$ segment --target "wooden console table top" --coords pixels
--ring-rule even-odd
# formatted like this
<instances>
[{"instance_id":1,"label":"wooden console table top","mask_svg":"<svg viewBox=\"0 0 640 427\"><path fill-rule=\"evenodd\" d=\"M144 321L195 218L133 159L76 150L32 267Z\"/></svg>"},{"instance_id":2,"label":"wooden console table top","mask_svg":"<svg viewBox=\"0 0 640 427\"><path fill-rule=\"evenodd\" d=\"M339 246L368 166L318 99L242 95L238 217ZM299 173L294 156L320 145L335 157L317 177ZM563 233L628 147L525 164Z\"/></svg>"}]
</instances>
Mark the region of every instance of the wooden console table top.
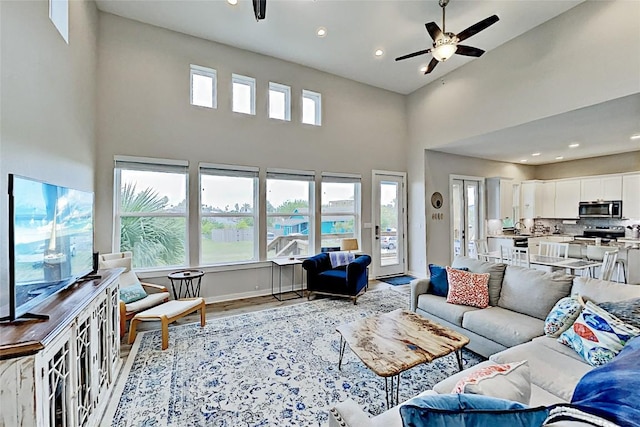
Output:
<instances>
[{"instance_id":1,"label":"wooden console table top","mask_svg":"<svg viewBox=\"0 0 640 427\"><path fill-rule=\"evenodd\" d=\"M469 338L457 332L410 311L399 309L388 313L373 316L338 326L337 329L352 350L368 368L381 377L391 377L420 364L425 363L459 350L469 343Z\"/></svg>"},{"instance_id":2,"label":"wooden console table top","mask_svg":"<svg viewBox=\"0 0 640 427\"><path fill-rule=\"evenodd\" d=\"M0 360L26 356L39 352L56 336L58 332L67 326L88 303L107 288L125 270L121 268L97 271L101 278L87 281L72 286L52 296L32 310L37 313L49 315L49 319L44 321L26 319L8 323L0 323Z\"/></svg>"}]
</instances>

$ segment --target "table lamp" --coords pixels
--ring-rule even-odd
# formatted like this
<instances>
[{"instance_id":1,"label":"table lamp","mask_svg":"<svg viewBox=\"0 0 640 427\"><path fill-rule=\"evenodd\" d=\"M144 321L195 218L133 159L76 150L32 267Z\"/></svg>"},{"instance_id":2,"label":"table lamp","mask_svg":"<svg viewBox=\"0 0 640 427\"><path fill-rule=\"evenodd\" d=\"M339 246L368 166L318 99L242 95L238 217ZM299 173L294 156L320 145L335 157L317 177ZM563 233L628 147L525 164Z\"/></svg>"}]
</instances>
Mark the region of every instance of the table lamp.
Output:
<instances>
[{"instance_id":1,"label":"table lamp","mask_svg":"<svg viewBox=\"0 0 640 427\"><path fill-rule=\"evenodd\" d=\"M355 238L347 238L345 239L341 239L341 243L340 248L343 251L347 251L351 252L353 250L357 251L359 249L358 244L358 240Z\"/></svg>"}]
</instances>

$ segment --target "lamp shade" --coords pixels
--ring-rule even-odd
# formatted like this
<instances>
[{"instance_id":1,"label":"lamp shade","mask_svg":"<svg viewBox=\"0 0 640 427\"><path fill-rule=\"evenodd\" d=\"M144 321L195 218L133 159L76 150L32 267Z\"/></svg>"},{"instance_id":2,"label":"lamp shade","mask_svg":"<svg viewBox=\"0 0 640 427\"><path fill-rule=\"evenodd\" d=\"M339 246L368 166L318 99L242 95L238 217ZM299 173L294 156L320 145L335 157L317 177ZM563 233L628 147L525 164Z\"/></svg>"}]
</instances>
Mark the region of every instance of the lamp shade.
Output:
<instances>
[{"instance_id":1,"label":"lamp shade","mask_svg":"<svg viewBox=\"0 0 640 427\"><path fill-rule=\"evenodd\" d=\"M355 238L347 238L341 240L341 247L340 245L341 250L345 251L358 250L358 240Z\"/></svg>"}]
</instances>

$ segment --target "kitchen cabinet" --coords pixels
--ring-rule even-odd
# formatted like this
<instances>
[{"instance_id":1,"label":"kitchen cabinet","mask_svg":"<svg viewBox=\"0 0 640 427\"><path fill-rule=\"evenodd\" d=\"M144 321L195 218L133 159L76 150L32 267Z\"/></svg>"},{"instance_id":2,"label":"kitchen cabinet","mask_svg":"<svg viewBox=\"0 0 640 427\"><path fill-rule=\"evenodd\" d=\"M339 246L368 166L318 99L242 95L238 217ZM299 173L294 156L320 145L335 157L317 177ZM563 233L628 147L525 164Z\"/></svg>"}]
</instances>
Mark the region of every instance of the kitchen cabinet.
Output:
<instances>
[{"instance_id":1,"label":"kitchen cabinet","mask_svg":"<svg viewBox=\"0 0 640 427\"><path fill-rule=\"evenodd\" d=\"M542 194L541 199L542 205L540 209L536 209L538 212L538 216L542 218L556 218L555 207L556 183L555 181L547 181L542 183Z\"/></svg>"},{"instance_id":2,"label":"kitchen cabinet","mask_svg":"<svg viewBox=\"0 0 640 427\"><path fill-rule=\"evenodd\" d=\"M580 180L581 185L580 190L580 201L613 200L622 200L622 183L623 179L622 175L608 175L605 176L585 178Z\"/></svg>"},{"instance_id":3,"label":"kitchen cabinet","mask_svg":"<svg viewBox=\"0 0 640 427\"><path fill-rule=\"evenodd\" d=\"M513 180L508 178L493 177L486 179L487 205L487 219L504 219L508 218L512 219L514 223L518 220L514 218L513 209Z\"/></svg>"},{"instance_id":4,"label":"kitchen cabinet","mask_svg":"<svg viewBox=\"0 0 640 427\"><path fill-rule=\"evenodd\" d=\"M490 252L498 251L499 253L501 246L510 247L514 247L514 238L489 237L487 239L488 248Z\"/></svg>"},{"instance_id":5,"label":"kitchen cabinet","mask_svg":"<svg viewBox=\"0 0 640 427\"><path fill-rule=\"evenodd\" d=\"M581 187L581 180L577 179L573 180L565 180L557 181L555 187L555 213L554 211L555 218L578 218L578 206L580 201Z\"/></svg>"},{"instance_id":6,"label":"kitchen cabinet","mask_svg":"<svg viewBox=\"0 0 640 427\"><path fill-rule=\"evenodd\" d=\"M522 218L536 218L538 215L536 208L540 209L542 205L542 201L541 199L542 193L541 189L542 183L538 181L525 181L520 184L520 189L522 201L520 206L521 206Z\"/></svg>"},{"instance_id":7,"label":"kitchen cabinet","mask_svg":"<svg viewBox=\"0 0 640 427\"><path fill-rule=\"evenodd\" d=\"M623 218L637 219L640 220L640 174L630 174L622 176L622 196L621 198L622 202Z\"/></svg>"},{"instance_id":8,"label":"kitchen cabinet","mask_svg":"<svg viewBox=\"0 0 640 427\"><path fill-rule=\"evenodd\" d=\"M547 235L549 236L529 237L528 242L529 254L538 254L539 250L540 242L550 242L559 243L568 242L573 240L573 236L555 235Z\"/></svg>"}]
</instances>

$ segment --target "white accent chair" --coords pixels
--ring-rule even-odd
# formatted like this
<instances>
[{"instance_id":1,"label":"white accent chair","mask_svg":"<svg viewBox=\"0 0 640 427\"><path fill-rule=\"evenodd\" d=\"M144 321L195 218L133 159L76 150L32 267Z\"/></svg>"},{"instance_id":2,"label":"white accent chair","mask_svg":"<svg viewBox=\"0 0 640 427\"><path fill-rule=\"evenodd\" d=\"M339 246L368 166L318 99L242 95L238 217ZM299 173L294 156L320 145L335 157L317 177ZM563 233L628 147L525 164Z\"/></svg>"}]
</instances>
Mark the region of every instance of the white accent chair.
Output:
<instances>
[{"instance_id":1,"label":"white accent chair","mask_svg":"<svg viewBox=\"0 0 640 427\"><path fill-rule=\"evenodd\" d=\"M540 242L538 255L559 258L568 258L569 247L569 243L545 242Z\"/></svg>"},{"instance_id":2,"label":"white accent chair","mask_svg":"<svg viewBox=\"0 0 640 427\"><path fill-rule=\"evenodd\" d=\"M513 247L507 246L501 246L501 262L505 264L531 268L528 248Z\"/></svg>"},{"instance_id":3,"label":"white accent chair","mask_svg":"<svg viewBox=\"0 0 640 427\"><path fill-rule=\"evenodd\" d=\"M602 269L605 269L605 254L608 252L615 252L616 256L611 267L611 270L609 274L609 278L603 280L611 281L613 277L613 270L616 270L615 282L626 283L626 266L623 260L618 259L618 250L609 246L604 246L588 245L586 253L587 259L597 261L604 261L600 271L600 276L604 275ZM622 280L620 280L620 276L622 276Z\"/></svg>"},{"instance_id":4,"label":"white accent chair","mask_svg":"<svg viewBox=\"0 0 640 427\"><path fill-rule=\"evenodd\" d=\"M120 337L124 336L126 329L126 322L131 319L138 313L168 301L170 298L170 294L165 286L140 282L136 275L132 270L132 252L128 251L119 253L101 254L99 257L99 269L120 268L125 268L125 271L119 276L120 289L122 289L135 284L140 283L147 293L147 296L134 302L126 303L120 300Z\"/></svg>"}]
</instances>

